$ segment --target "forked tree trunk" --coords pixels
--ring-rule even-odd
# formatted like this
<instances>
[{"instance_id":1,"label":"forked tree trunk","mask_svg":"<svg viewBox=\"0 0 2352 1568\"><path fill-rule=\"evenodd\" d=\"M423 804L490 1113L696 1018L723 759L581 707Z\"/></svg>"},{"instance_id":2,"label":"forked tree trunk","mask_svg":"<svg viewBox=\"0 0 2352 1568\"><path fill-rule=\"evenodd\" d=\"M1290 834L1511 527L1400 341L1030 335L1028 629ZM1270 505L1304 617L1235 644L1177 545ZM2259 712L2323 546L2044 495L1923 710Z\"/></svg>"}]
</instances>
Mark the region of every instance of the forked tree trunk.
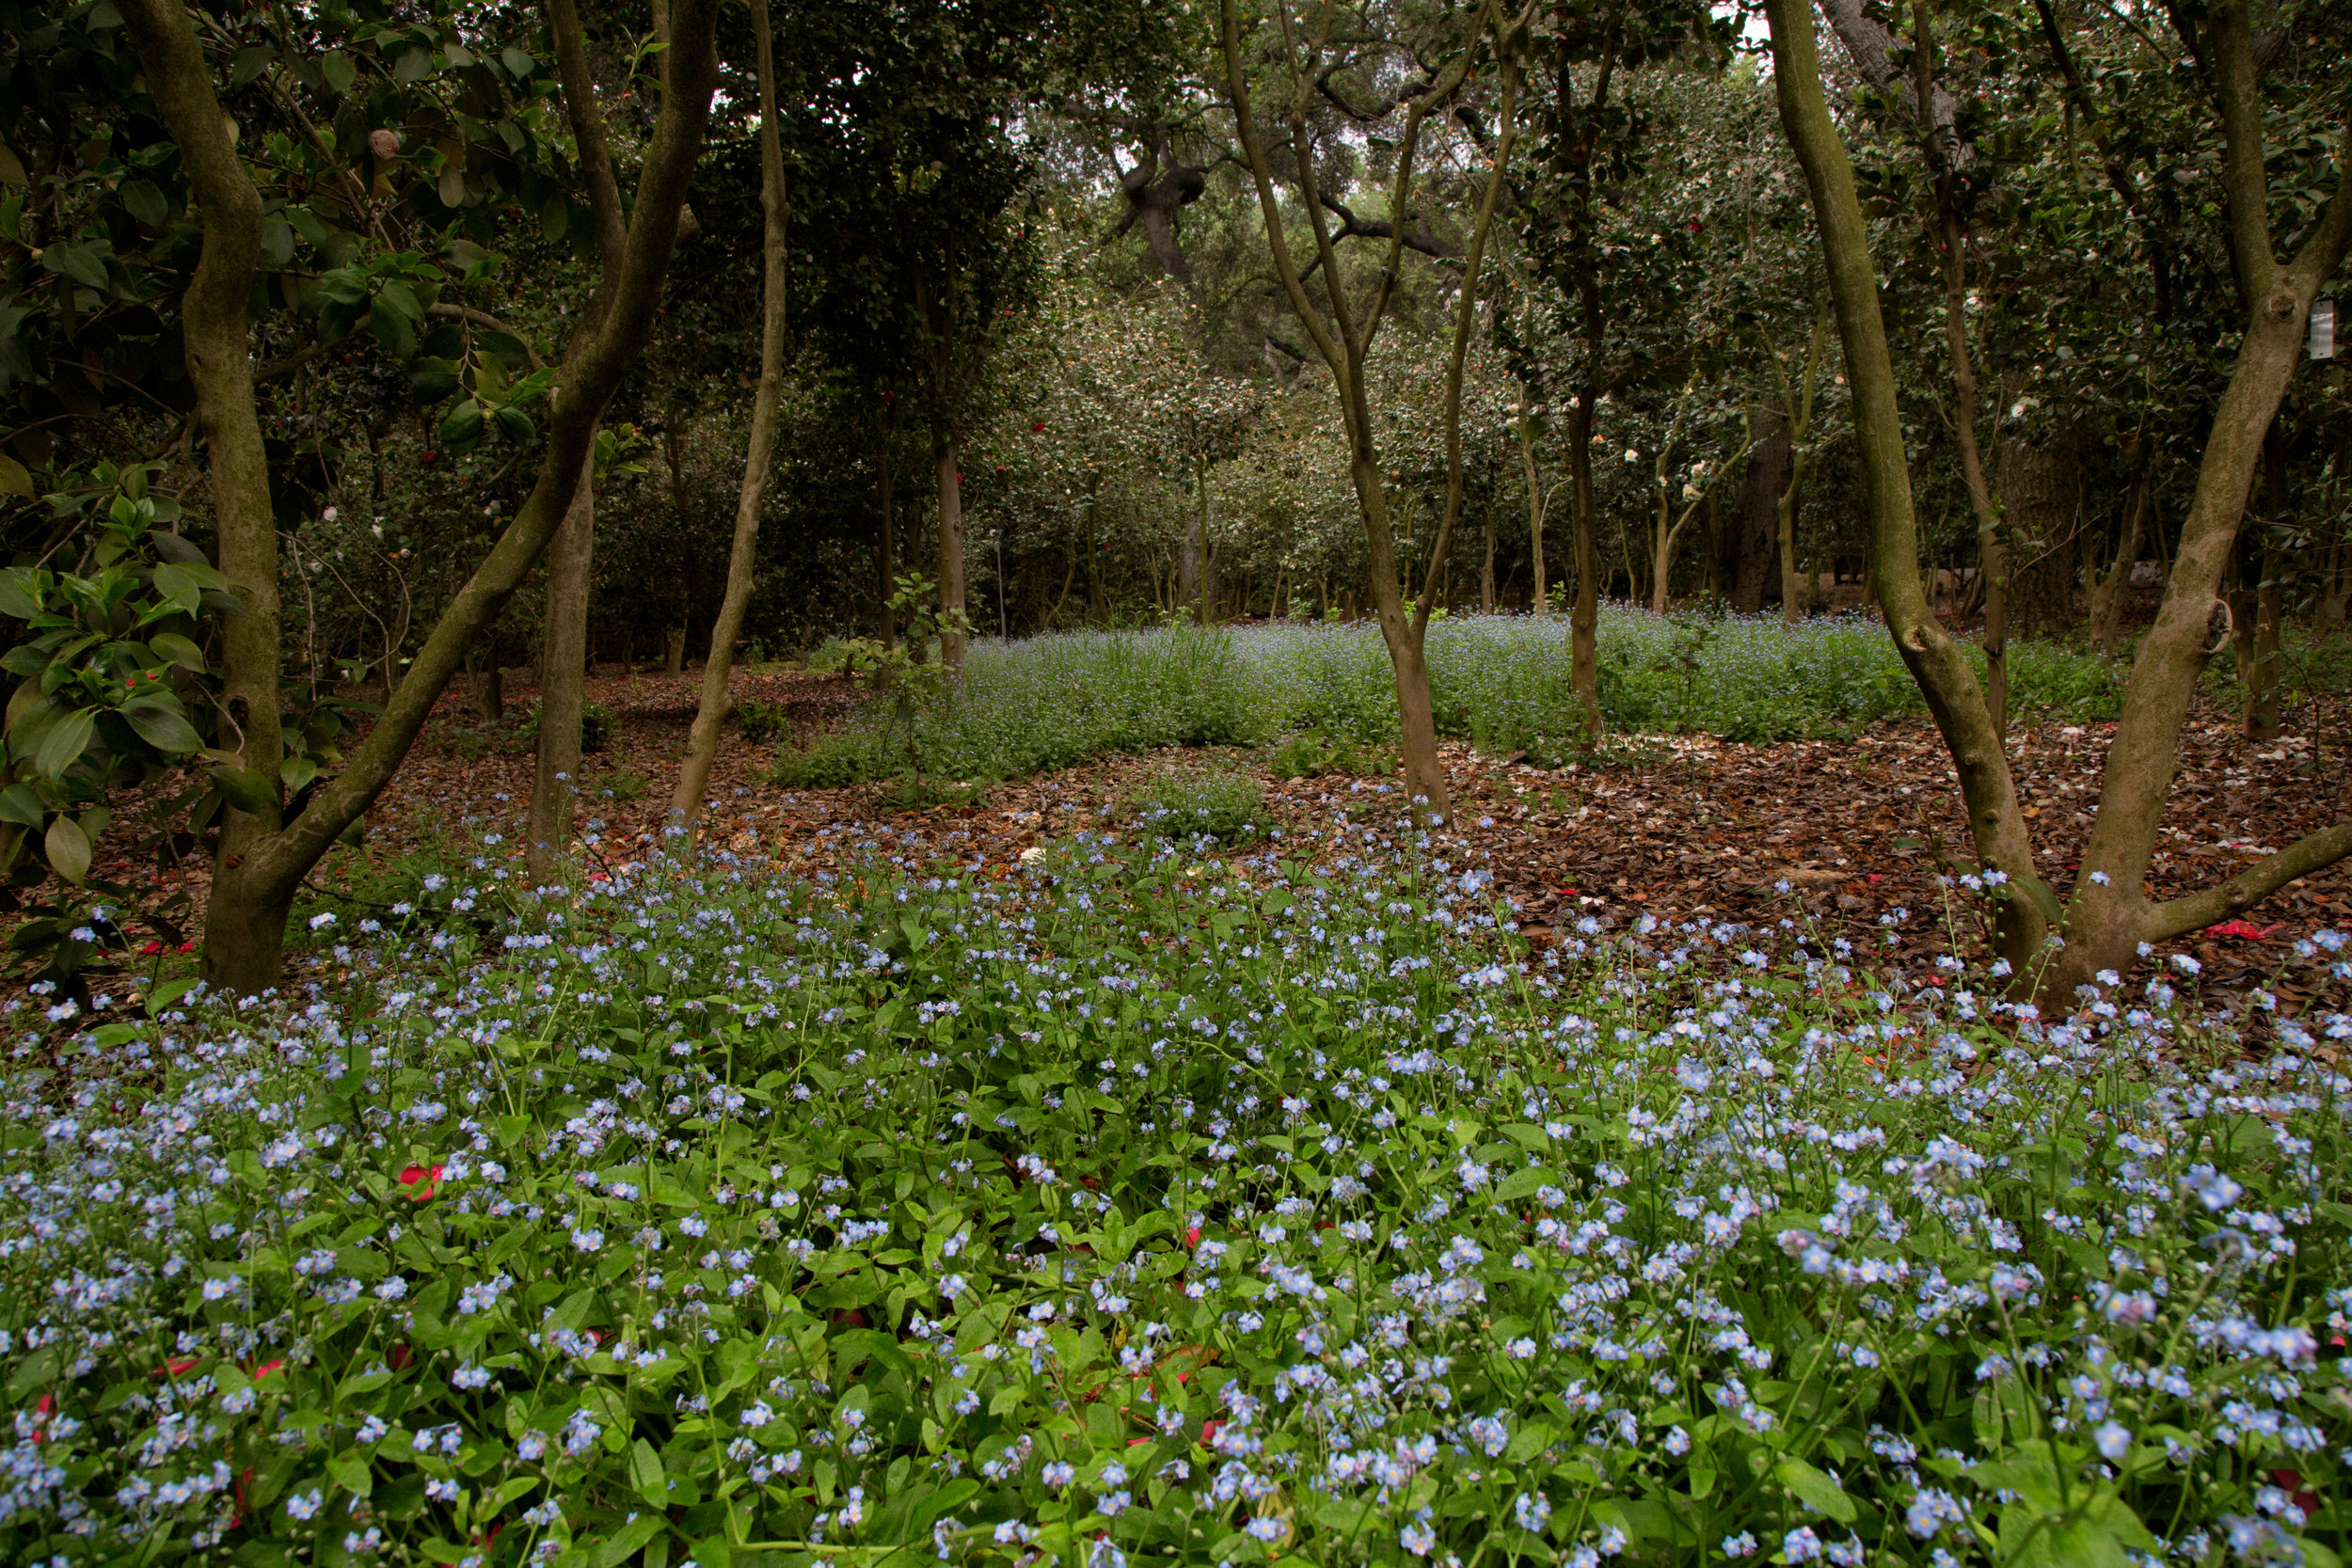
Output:
<instances>
[{"instance_id":1,"label":"forked tree trunk","mask_svg":"<svg viewBox=\"0 0 2352 1568\"><path fill-rule=\"evenodd\" d=\"M1890 634L1922 690L1953 754L1979 859L2010 880L1996 915L1999 942L2022 990L2062 997L2101 969L2131 967L2137 942L2164 941L2240 912L2288 881L2352 855L2352 820L2320 830L2218 884L2162 904L2151 902L2142 884L2177 764L2178 737L2206 657L2214 600L2237 536L2264 439L2295 369L2312 297L2352 245L2352 167L2342 168L2334 196L2296 259L2281 265L2273 252L2251 32L2240 0L2212 6L2205 35L2220 123L2233 257L2253 304L2229 386L2217 406L2169 587L2154 626L2141 641L2106 766L2099 807L2081 863L2085 872L2063 911L2039 877L1999 736L1980 687L1918 594L1916 536L1895 380L1866 227L1846 151L1826 108L1809 8L1803 0L1767 0L1780 118L1805 175L1839 318L1863 457L1872 545ZM2062 926L2064 947L2045 951L2043 939Z\"/></svg>"},{"instance_id":2,"label":"forked tree trunk","mask_svg":"<svg viewBox=\"0 0 2352 1568\"><path fill-rule=\"evenodd\" d=\"M545 457L532 491L481 564L458 591L342 771L312 791L299 816L230 811L206 916L202 972L217 989L250 995L279 983L287 915L303 878L389 784L441 693L563 522L602 409L646 341L716 80L715 0L677 0L673 47L662 55L668 87L651 140L610 309L587 349L568 369L550 418ZM276 536L252 385L246 309L259 254L261 201L237 156L188 12L174 0L124 0L124 16L151 90L197 192L203 223L202 250L183 310L183 330L221 542L221 566L248 610L225 628L224 700L243 731L241 755L275 780L282 749L278 719L278 644ZM577 16L563 0L549 7L560 50L581 48Z\"/></svg>"},{"instance_id":3,"label":"forked tree trunk","mask_svg":"<svg viewBox=\"0 0 2352 1568\"><path fill-rule=\"evenodd\" d=\"M671 808L680 825L691 832L697 824L723 723L729 710L728 681L755 577L760 507L769 477L783 376L788 212L778 122L771 32L767 0L750 0L756 40L761 123L764 228L763 323L759 379L755 391L725 588L713 626L700 699Z\"/></svg>"},{"instance_id":4,"label":"forked tree trunk","mask_svg":"<svg viewBox=\"0 0 2352 1568\"><path fill-rule=\"evenodd\" d=\"M1343 290L1327 295L1328 313L1309 296L1289 251L1286 214L1274 190L1271 165L1259 139L1248 95L1236 0L1222 0L1220 28L1226 88L1278 274L1298 317L1332 374L1351 450L1351 476L1366 532L1372 590L1397 687L1406 788L1418 816L1440 824L1451 815L1450 791L1437 751L1424 647L1425 631L1461 502L1463 477L1459 445L1460 389L1468 339L1476 308L1481 258L1502 185L1514 129L1513 106L1524 25L1496 29L1503 79L1493 163L1465 259L1449 367L1445 423L1449 469L1448 499L1418 600L1407 607L1399 572L1366 382L1366 354L1397 280L1405 224L1393 224L1386 267L1370 304L1351 305ZM1324 213L1307 113L1311 92L1309 75L1284 44L1294 91L1287 114L1293 177L1315 238L1318 263L1332 279L1341 270ZM1409 105L1396 160L1393 211L1406 212L1418 139L1427 103L1444 103L1464 79L1493 11L1482 8L1467 44Z\"/></svg>"}]
</instances>

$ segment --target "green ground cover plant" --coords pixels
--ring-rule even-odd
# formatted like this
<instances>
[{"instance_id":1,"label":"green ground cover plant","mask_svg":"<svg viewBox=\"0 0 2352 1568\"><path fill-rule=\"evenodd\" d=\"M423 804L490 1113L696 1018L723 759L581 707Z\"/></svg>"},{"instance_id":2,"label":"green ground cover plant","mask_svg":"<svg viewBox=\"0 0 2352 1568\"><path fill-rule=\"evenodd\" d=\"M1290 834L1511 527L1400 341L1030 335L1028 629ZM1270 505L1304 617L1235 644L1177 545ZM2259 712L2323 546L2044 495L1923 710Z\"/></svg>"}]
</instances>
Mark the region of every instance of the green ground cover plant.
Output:
<instances>
[{"instance_id":1,"label":"green ground cover plant","mask_svg":"<svg viewBox=\"0 0 2352 1568\"><path fill-rule=\"evenodd\" d=\"M2329 932L2290 960L2303 1014L2205 1018L2185 959L2132 990L2105 979L2060 1018L1999 1001L1999 978L1921 959L1921 918L1889 917L1886 955L1822 945L1799 927L1582 927L1541 951L1520 939L1484 879L1362 822L1330 863L1080 832L1009 866L854 824L829 832L843 869L803 880L723 854L533 889L488 834L382 907L306 910L333 986L228 1006L172 983L74 1015L15 1005L0 1147L0 1383L13 1416L0 1543L12 1562L744 1564L1422 1562L2336 1562L2345 1550L2352 1414L2344 942Z\"/></svg>"},{"instance_id":2,"label":"green ground cover plant","mask_svg":"<svg viewBox=\"0 0 2352 1568\"><path fill-rule=\"evenodd\" d=\"M1376 633L1363 625L1308 624L1215 630L1180 626L1151 632L1058 634L972 647L966 690L928 706L917 721L922 754L950 776L1021 777L1109 753L1186 745L1264 745L1289 734L1372 746L1393 745L1397 732L1393 678ZM1666 616L1613 607L1602 615L1600 695L1605 721L1620 734L1707 733L1740 741L1849 736L1876 721L1925 711L1916 688L1876 622L1856 616L1819 617L1789 627L1778 619L1696 612ZM1565 619L1462 615L1433 621L1427 643L1438 731L1497 752L1525 751L1544 761L1581 753L1586 742L1569 680L1569 639ZM2110 718L2120 709L2120 666L2060 645L2022 643L2011 652L2012 689L2021 711L2055 709L2079 721ZM887 775L903 766L871 713L805 751L783 752L775 777L789 786L820 786ZM1294 742L1276 763L1308 771Z\"/></svg>"}]
</instances>

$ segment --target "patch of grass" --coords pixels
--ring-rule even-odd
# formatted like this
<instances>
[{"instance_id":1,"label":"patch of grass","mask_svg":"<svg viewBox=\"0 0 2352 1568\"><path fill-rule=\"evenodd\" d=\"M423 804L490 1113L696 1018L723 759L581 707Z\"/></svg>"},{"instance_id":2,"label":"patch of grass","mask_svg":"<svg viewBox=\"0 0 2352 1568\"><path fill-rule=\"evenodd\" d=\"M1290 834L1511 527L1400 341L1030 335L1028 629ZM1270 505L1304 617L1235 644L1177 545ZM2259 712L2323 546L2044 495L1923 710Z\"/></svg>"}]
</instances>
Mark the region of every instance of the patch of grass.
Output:
<instances>
[{"instance_id":1,"label":"patch of grass","mask_svg":"<svg viewBox=\"0 0 2352 1568\"><path fill-rule=\"evenodd\" d=\"M1266 744L1288 732L1386 749L1398 738L1393 675L1377 630L1366 625L1309 624L1225 630L1179 626L1150 633L1073 633L973 645L966 687L917 715L917 748L929 771L964 776L1022 777L1104 755L1183 746ZM1818 617L1789 627L1776 618L1694 611L1667 616L1613 607L1602 613L1598 692L1610 736L1706 733L1739 741L1846 736L1884 719L1925 711L1916 688L1880 624L1856 615ZM1618 752L1593 749L1572 689L1568 621L1561 617L1461 615L1432 622L1428 636L1433 702L1439 732L1497 753L1523 751L1541 764L1613 761ZM2110 717L2120 704L2121 667L2086 652L2023 642L2012 651L2012 688L2020 712L2049 710L2080 720ZM803 752L779 757L777 782L807 788L894 775L907 766L881 720L869 711ZM1282 764L1305 768L1306 748L1286 741Z\"/></svg>"}]
</instances>

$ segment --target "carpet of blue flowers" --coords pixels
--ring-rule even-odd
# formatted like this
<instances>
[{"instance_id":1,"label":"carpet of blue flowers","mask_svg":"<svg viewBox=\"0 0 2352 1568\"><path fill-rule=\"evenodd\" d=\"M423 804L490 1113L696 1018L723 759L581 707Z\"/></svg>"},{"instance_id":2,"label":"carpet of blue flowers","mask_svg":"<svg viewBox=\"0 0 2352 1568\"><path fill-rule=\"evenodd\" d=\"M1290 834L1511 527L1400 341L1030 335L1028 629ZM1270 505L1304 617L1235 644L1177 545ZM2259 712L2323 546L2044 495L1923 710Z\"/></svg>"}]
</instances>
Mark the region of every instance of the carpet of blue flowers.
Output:
<instances>
[{"instance_id":1,"label":"carpet of blue flowers","mask_svg":"<svg viewBox=\"0 0 2352 1568\"><path fill-rule=\"evenodd\" d=\"M1532 947L1444 847L1356 825L1353 854L1305 861L1077 834L1025 863L844 826L834 875L783 876L755 848L532 891L487 850L466 879L427 877L409 903L326 928L317 990L233 1007L170 987L72 1019L17 1013L0 1145L0 1380L11 1415L0 1543L9 1562L863 1564L1500 1563L2339 1561L2347 1536L2352 1086L2343 1071L2352 966L2332 934L2296 954L2305 1011L2211 1020L2175 968L2027 1011L1956 967L1897 979L1801 930L1648 926Z\"/></svg>"}]
</instances>

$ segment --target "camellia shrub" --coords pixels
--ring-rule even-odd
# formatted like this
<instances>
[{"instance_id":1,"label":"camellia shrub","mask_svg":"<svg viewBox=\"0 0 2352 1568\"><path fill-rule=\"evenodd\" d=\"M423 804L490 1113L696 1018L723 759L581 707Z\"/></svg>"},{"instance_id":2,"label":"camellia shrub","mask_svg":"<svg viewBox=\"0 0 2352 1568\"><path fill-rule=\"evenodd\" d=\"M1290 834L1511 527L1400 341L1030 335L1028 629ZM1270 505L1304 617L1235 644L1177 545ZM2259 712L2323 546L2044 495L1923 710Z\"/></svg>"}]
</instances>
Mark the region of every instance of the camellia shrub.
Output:
<instances>
[{"instance_id":1,"label":"camellia shrub","mask_svg":"<svg viewBox=\"0 0 2352 1568\"><path fill-rule=\"evenodd\" d=\"M2173 971L2031 1010L1929 957L1918 920L1891 923L1883 954L1822 949L1803 929L1643 926L1531 947L1474 868L1395 857L1359 822L1354 856L1216 858L1079 833L1025 865L900 834L830 832L797 873L762 861L648 862L577 891L427 876L385 923L323 911L324 989L232 1007L174 989L19 1017L0 1138L0 1374L13 1420L0 1534L11 1562L1067 1563L1907 1562L2336 1561L2352 1441L2344 954L2331 934L2294 958L2297 1017L2257 1006L2217 1022Z\"/></svg>"}]
</instances>

